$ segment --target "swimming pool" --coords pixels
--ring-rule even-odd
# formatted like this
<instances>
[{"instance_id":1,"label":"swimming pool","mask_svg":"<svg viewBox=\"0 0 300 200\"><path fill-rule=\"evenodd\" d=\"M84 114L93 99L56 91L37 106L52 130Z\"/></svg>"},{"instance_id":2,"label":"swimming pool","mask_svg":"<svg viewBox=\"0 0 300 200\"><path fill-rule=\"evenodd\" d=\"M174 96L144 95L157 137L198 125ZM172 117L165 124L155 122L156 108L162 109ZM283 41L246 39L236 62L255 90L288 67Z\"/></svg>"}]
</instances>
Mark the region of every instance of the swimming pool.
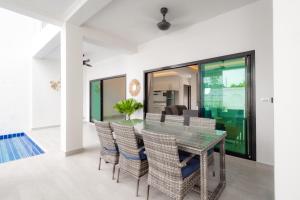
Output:
<instances>
[{"instance_id":1,"label":"swimming pool","mask_svg":"<svg viewBox=\"0 0 300 200\"><path fill-rule=\"evenodd\" d=\"M43 154L44 152L37 144L32 141L30 137L29 137L24 133L14 133L12 134L0 135L0 164L3 163L11 161Z\"/></svg>"}]
</instances>

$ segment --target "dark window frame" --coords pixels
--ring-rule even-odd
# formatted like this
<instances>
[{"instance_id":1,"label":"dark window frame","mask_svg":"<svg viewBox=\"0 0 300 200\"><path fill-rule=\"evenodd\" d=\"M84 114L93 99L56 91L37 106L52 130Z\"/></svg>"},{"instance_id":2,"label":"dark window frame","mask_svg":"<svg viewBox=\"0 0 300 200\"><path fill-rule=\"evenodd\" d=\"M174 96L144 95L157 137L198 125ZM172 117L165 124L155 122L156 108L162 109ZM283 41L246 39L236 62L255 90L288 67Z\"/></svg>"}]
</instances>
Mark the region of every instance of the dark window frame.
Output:
<instances>
[{"instance_id":1,"label":"dark window frame","mask_svg":"<svg viewBox=\"0 0 300 200\"><path fill-rule=\"evenodd\" d=\"M185 67L192 65L196 65L200 66L207 63L212 62L223 60L232 59L242 57L246 57L247 65L247 109L248 111L247 116L248 122L247 120L248 125L247 136L249 140L248 145L249 151L247 155L231 152L225 152L230 155L256 161L256 92L255 87L256 83L255 76L255 50L249 51L238 53L222 56L206 59L195 61L179 64L172 65L148 70L144 70L144 119L147 112L148 106L148 98L147 94L148 90L148 73L173 69ZM199 95L199 88L197 88L197 101L199 107L200 103L201 105ZM199 83L201 77L198 76L198 82L197 87L199 87Z\"/></svg>"}]
</instances>

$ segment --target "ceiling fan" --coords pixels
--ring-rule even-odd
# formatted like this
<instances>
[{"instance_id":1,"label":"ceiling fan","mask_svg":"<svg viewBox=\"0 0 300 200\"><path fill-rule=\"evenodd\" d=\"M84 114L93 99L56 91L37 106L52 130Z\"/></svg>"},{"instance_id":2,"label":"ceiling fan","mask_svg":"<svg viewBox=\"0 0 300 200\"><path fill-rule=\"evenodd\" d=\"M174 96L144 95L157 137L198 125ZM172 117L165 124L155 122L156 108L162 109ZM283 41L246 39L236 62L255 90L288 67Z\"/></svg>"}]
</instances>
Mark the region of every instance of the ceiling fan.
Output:
<instances>
[{"instance_id":1,"label":"ceiling fan","mask_svg":"<svg viewBox=\"0 0 300 200\"><path fill-rule=\"evenodd\" d=\"M90 63L89 65L90 59L83 59L83 63L83 65L89 67L93 67ZM83 58L85 57L85 54L83 54Z\"/></svg>"},{"instance_id":2,"label":"ceiling fan","mask_svg":"<svg viewBox=\"0 0 300 200\"><path fill-rule=\"evenodd\" d=\"M160 11L163 16L163 17L162 21L157 24L158 28L163 31L168 30L170 28L171 24L172 23L170 23L167 21L166 21L165 17L168 12L168 8L164 7L163 6L160 10Z\"/></svg>"}]
</instances>

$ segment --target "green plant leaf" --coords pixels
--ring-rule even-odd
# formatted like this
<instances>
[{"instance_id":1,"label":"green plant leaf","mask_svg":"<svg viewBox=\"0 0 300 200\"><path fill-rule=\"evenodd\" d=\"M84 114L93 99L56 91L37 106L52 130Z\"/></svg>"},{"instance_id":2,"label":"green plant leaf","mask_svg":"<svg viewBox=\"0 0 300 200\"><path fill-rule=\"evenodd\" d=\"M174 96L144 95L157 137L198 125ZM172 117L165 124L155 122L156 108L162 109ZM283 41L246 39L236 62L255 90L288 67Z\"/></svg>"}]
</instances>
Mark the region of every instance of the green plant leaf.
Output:
<instances>
[{"instance_id":1,"label":"green plant leaf","mask_svg":"<svg viewBox=\"0 0 300 200\"><path fill-rule=\"evenodd\" d=\"M125 114L130 118L131 115L135 112L143 108L143 104L139 102L134 99L130 98L131 99L127 99L119 101L117 104L115 104L113 108L118 112L122 114Z\"/></svg>"}]
</instances>

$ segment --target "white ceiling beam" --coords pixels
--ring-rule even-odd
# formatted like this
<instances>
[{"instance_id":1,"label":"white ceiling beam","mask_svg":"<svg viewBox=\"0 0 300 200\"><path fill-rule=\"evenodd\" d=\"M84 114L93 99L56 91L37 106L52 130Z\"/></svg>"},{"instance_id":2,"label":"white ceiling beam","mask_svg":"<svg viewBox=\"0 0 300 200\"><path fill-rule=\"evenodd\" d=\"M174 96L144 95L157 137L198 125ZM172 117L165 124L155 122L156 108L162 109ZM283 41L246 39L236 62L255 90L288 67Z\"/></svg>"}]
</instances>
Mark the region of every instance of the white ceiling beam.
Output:
<instances>
[{"instance_id":1,"label":"white ceiling beam","mask_svg":"<svg viewBox=\"0 0 300 200\"><path fill-rule=\"evenodd\" d=\"M31 17L41 21L49 23L57 26L61 26L63 24L62 20L49 16L44 13L39 13L28 8L25 8L11 1L0 1L0 7L7 9L20 14L23 15Z\"/></svg>"},{"instance_id":2,"label":"white ceiling beam","mask_svg":"<svg viewBox=\"0 0 300 200\"><path fill-rule=\"evenodd\" d=\"M60 45L60 28L57 27L50 24L48 24L42 31L37 34L33 42L32 49L32 57L42 59L46 57L56 48Z\"/></svg>"},{"instance_id":3,"label":"white ceiling beam","mask_svg":"<svg viewBox=\"0 0 300 200\"><path fill-rule=\"evenodd\" d=\"M82 32L84 40L84 41L95 44L96 45L110 49L112 49L124 51L124 53L132 53L137 52L137 46L123 39L113 35L100 31L85 27L82 27Z\"/></svg>"},{"instance_id":4,"label":"white ceiling beam","mask_svg":"<svg viewBox=\"0 0 300 200\"><path fill-rule=\"evenodd\" d=\"M83 25L84 23L98 12L104 8L110 3L113 1L111 0L79 0L75 2L65 13L64 21L68 23L70 23L74 25L79 26Z\"/></svg>"}]
</instances>

